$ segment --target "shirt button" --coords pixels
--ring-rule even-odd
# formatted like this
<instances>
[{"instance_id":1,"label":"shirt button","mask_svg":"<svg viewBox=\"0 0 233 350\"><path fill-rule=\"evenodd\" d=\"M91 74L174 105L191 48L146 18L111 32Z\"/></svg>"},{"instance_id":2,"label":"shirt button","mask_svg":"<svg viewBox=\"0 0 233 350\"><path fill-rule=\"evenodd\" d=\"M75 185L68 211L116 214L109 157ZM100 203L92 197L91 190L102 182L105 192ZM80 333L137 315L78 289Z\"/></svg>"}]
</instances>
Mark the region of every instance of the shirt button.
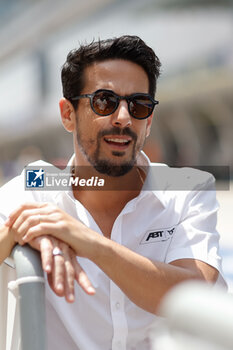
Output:
<instances>
[{"instance_id":1,"label":"shirt button","mask_svg":"<svg viewBox=\"0 0 233 350\"><path fill-rule=\"evenodd\" d=\"M118 309L119 311L120 307L120 303L118 301L116 304L116 309Z\"/></svg>"}]
</instances>

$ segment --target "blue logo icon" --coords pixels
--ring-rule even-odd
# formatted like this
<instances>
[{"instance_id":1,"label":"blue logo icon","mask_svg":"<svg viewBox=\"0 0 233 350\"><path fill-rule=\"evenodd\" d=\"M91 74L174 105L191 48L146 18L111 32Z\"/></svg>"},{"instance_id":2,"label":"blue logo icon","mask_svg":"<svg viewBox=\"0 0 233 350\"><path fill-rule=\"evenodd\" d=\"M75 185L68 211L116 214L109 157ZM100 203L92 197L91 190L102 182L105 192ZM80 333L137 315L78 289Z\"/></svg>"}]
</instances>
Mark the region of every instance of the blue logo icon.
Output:
<instances>
[{"instance_id":1,"label":"blue logo icon","mask_svg":"<svg viewBox=\"0 0 233 350\"><path fill-rule=\"evenodd\" d=\"M29 188L39 188L44 187L44 170L40 169L38 170L26 170L26 187Z\"/></svg>"}]
</instances>

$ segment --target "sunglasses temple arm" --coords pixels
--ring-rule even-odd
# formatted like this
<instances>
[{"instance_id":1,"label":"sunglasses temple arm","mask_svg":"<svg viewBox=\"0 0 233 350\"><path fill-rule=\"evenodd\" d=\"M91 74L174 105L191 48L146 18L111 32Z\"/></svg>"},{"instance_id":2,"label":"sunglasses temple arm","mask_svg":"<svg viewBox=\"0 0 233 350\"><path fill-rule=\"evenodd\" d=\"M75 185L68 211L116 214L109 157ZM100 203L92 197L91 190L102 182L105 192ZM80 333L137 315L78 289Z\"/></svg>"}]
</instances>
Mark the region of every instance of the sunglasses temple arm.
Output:
<instances>
[{"instance_id":1,"label":"sunglasses temple arm","mask_svg":"<svg viewBox=\"0 0 233 350\"><path fill-rule=\"evenodd\" d=\"M92 94L82 94L84 95L76 96L69 99L74 100L78 100L82 98L91 98L92 96Z\"/></svg>"}]
</instances>

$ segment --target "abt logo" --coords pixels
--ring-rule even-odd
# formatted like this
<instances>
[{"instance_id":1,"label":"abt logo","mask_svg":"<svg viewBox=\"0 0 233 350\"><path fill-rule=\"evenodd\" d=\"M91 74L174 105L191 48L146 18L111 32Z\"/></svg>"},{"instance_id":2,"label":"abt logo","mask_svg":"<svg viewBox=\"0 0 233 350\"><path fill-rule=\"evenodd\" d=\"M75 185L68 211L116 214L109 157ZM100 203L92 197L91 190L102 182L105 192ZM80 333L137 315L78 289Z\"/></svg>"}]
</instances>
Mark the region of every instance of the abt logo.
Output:
<instances>
[{"instance_id":1,"label":"abt logo","mask_svg":"<svg viewBox=\"0 0 233 350\"><path fill-rule=\"evenodd\" d=\"M40 169L38 170L26 170L26 187L29 188L40 188L44 187L44 170Z\"/></svg>"},{"instance_id":2,"label":"abt logo","mask_svg":"<svg viewBox=\"0 0 233 350\"><path fill-rule=\"evenodd\" d=\"M154 231L151 231L153 230L147 231L142 240L140 243L141 244L156 243L154 242L166 241L170 238L171 238L175 230L175 227L170 227L172 228L168 228Z\"/></svg>"}]
</instances>

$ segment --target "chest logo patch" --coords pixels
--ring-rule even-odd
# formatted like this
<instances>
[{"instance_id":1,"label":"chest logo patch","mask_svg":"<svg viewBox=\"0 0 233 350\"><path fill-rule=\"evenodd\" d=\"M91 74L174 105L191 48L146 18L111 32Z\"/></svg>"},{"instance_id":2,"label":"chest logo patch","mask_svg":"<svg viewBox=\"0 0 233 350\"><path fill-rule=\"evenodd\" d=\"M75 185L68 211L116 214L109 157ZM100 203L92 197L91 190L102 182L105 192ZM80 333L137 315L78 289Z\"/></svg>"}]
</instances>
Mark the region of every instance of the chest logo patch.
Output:
<instances>
[{"instance_id":1,"label":"chest logo patch","mask_svg":"<svg viewBox=\"0 0 233 350\"><path fill-rule=\"evenodd\" d=\"M171 228L167 228L156 230L148 230L141 241L140 244L146 244L159 242L164 241L166 241L172 237L175 231L175 228L177 227L169 227Z\"/></svg>"}]
</instances>

